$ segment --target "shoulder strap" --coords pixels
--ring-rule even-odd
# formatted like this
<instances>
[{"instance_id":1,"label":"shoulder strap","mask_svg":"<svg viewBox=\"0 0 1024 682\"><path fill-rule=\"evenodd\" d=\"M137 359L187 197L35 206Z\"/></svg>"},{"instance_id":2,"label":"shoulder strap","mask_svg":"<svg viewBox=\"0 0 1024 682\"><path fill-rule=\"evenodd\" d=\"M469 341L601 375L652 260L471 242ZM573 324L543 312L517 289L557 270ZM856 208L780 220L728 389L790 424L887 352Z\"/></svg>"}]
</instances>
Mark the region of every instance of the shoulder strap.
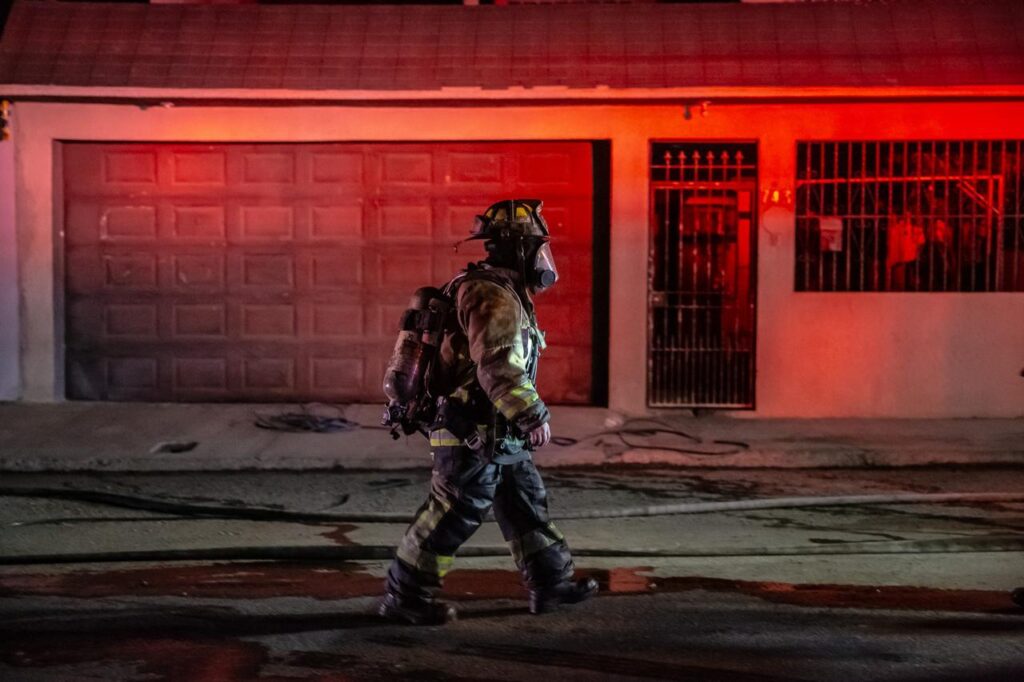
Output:
<instances>
[{"instance_id":1,"label":"shoulder strap","mask_svg":"<svg viewBox=\"0 0 1024 682\"><path fill-rule=\"evenodd\" d=\"M499 286L513 294L519 304L525 308L521 297L514 284L508 277L471 262L464 270L459 273L446 285L445 292L454 298L460 285L467 281L478 280L488 281Z\"/></svg>"},{"instance_id":2,"label":"shoulder strap","mask_svg":"<svg viewBox=\"0 0 1024 682\"><path fill-rule=\"evenodd\" d=\"M513 282L507 277L483 267L475 263L469 263L466 268L454 276L442 290L452 301L452 311L455 316L456 323L460 328L462 322L458 320L457 307L458 288L463 284L469 281L487 281L499 286L513 295L524 316L530 317L530 309L525 305L522 297L517 290Z\"/></svg>"}]
</instances>

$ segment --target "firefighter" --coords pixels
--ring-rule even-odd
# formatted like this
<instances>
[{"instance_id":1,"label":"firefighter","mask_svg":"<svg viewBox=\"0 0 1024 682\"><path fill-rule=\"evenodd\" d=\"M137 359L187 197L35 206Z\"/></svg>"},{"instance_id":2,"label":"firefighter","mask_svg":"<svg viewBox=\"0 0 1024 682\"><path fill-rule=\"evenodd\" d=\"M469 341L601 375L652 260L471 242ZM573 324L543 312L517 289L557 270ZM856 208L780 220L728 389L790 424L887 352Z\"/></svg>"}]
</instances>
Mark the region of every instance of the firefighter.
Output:
<instances>
[{"instance_id":1,"label":"firefighter","mask_svg":"<svg viewBox=\"0 0 1024 682\"><path fill-rule=\"evenodd\" d=\"M574 563L563 535L549 519L546 490L529 452L550 442L549 412L535 386L538 357L545 344L536 320L531 296L550 287L558 280L540 200L506 200L493 205L477 219L470 239L484 240L487 259L468 266L444 288L454 302L453 321L447 328L426 382L431 396L439 396L439 409L429 432L433 463L430 493L400 543L387 574L385 595L379 605L379 614L391 620L416 624L440 624L456 618L455 609L435 597L459 547L478 529L491 507L528 591L530 613L540 614L561 604L579 602L595 594L599 586L593 579L573 579Z\"/></svg>"}]
</instances>

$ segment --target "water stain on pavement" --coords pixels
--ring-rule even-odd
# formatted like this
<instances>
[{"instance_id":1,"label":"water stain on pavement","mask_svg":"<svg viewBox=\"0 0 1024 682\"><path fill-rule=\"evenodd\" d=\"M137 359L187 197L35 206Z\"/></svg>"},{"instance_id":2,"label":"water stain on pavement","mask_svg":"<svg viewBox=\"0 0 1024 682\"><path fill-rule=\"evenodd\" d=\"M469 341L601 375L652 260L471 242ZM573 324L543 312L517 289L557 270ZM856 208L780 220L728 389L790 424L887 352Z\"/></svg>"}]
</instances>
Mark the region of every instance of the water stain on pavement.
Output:
<instances>
[{"instance_id":1,"label":"water stain on pavement","mask_svg":"<svg viewBox=\"0 0 1024 682\"><path fill-rule=\"evenodd\" d=\"M35 635L9 637L0 648L0 662L13 669L70 667L87 665L134 666L135 673L148 679L163 682L348 682L355 680L369 682L399 681L434 682L499 682L492 679L460 677L431 670L412 668L397 669L360 656L319 651L290 651L273 655L264 644L231 638L188 635L141 637L113 637L91 633L87 634L62 635L56 640Z\"/></svg>"},{"instance_id":2,"label":"water stain on pavement","mask_svg":"<svg viewBox=\"0 0 1024 682\"><path fill-rule=\"evenodd\" d=\"M152 676L158 680L219 680L230 682L259 679L259 671L268 661L267 649L261 644L236 640L195 637L181 638L106 637L89 634L63 635L56 642L36 636L8 638L0 657L5 664L14 668L72 666L98 662L112 662L135 663L139 674Z\"/></svg>"},{"instance_id":3,"label":"water stain on pavement","mask_svg":"<svg viewBox=\"0 0 1024 682\"><path fill-rule=\"evenodd\" d=\"M559 488L586 491L611 491L638 494L649 498L674 499L688 498L696 494L704 495L711 499L752 497L759 487L756 483L745 481L714 480L699 476L681 476L676 472L666 472L658 470L640 470L633 472L611 468L606 472L561 472L557 470L545 473L545 479L550 489L556 492Z\"/></svg>"},{"instance_id":4,"label":"water stain on pavement","mask_svg":"<svg viewBox=\"0 0 1024 682\"><path fill-rule=\"evenodd\" d=\"M208 598L232 598L255 599L292 596L307 596L319 599L338 599L375 594L382 589L382 579L368 574L358 565L341 562L313 563L239 562L197 565L171 565L111 571L80 571L58 574L10 574L0 576L0 597L38 595L98 598L121 596L178 596Z\"/></svg>"},{"instance_id":5,"label":"water stain on pavement","mask_svg":"<svg viewBox=\"0 0 1024 682\"><path fill-rule=\"evenodd\" d=\"M238 562L195 565L176 565L105 571L78 571L58 574L18 573L0 575L0 597L51 596L86 598L164 596L252 599L283 597L304 597L321 600L330 600L379 595L383 588L383 579L366 571L366 567L354 562ZM795 584L778 582L735 580L698 576L651 576L649 567L580 570L580 574L596 577L605 594L635 594L703 590L741 594L777 603L813 607L1024 613L1022 609L1014 605L1007 592L990 590L938 589L924 587L823 584ZM526 595L517 571L464 569L451 572L446 581L444 596L459 600L523 599Z\"/></svg>"},{"instance_id":6,"label":"water stain on pavement","mask_svg":"<svg viewBox=\"0 0 1024 682\"><path fill-rule=\"evenodd\" d=\"M988 613L1013 612L1013 606L1007 593L1002 591L957 589L949 590L922 587L818 584L802 584L733 580L699 577L669 577L656 581L656 590L676 592L698 589L711 591L740 593L775 603L807 607L946 611Z\"/></svg>"},{"instance_id":7,"label":"water stain on pavement","mask_svg":"<svg viewBox=\"0 0 1024 682\"><path fill-rule=\"evenodd\" d=\"M414 482L408 478L386 478L381 480L374 480L367 483L368 487L378 491L386 489L406 487L411 486Z\"/></svg>"},{"instance_id":8,"label":"water stain on pavement","mask_svg":"<svg viewBox=\"0 0 1024 682\"><path fill-rule=\"evenodd\" d=\"M348 546L352 546L356 544L348 538L348 533L358 529L357 525L341 523L342 524L334 524L332 529L321 533L321 536L330 540L336 545Z\"/></svg>"},{"instance_id":9,"label":"water stain on pavement","mask_svg":"<svg viewBox=\"0 0 1024 682\"><path fill-rule=\"evenodd\" d=\"M908 540L905 536L878 531L862 530L846 525L829 525L821 523L812 523L807 520L801 521L788 515L772 514L760 514L747 512L742 514L743 518L752 520L772 529L791 529L818 532L829 532L865 536L869 538L896 541ZM812 537L807 540L813 544L844 543L849 541L844 538L826 538ZM845 509L839 512L839 517L852 517L853 515L849 510ZM806 514L801 514L804 519L808 518Z\"/></svg>"},{"instance_id":10,"label":"water stain on pavement","mask_svg":"<svg viewBox=\"0 0 1024 682\"><path fill-rule=\"evenodd\" d=\"M12 669L58 669L73 671L82 666L128 667L141 676L158 681L193 680L197 682L347 682L351 680L413 682L498 682L492 679L472 678L405 665L398 667L376 656L330 651L275 651L251 638L369 628L361 641L413 653L430 642L430 631L373 630L384 624L374 615L347 611L288 614L244 613L232 607L199 602L181 606L106 607L102 597L173 595L248 600L286 596L334 599L380 594L383 581L359 563L309 563L240 562L53 574L0 574L0 596L57 596L96 599L98 608L64 613L59 619L36 614L0 623L0 662ZM855 608L1024 614L1024 608L1013 611L1008 593L989 591L843 585L806 585L687 576L652 576L650 567L633 567L580 571L598 579L606 596L706 591L752 596L773 603L831 609ZM767 682L791 679L753 672L764 668L738 664L735 653L721 669L715 656L691 663L613 651L587 652L529 646L514 642L475 642L448 649L446 655L563 669L593 676L615 674L658 679L713 679L731 682ZM444 592L459 601L517 598L507 609L466 613L468 618L504 618L525 613L518 573L511 570L464 570L452 573ZM946 633L977 634L982 627L998 635L1016 636L1024 625L1024 617L981 623L976 617L937 614L915 621L921 627ZM881 621L874 626L905 632L905 623Z\"/></svg>"},{"instance_id":11,"label":"water stain on pavement","mask_svg":"<svg viewBox=\"0 0 1024 682\"><path fill-rule=\"evenodd\" d=\"M501 660L519 664L529 664L566 668L576 671L587 671L599 676L617 675L668 680L715 680L719 682L780 682L794 679L726 669L642 659L590 652L585 653L512 644L468 645L450 651L455 654Z\"/></svg>"}]
</instances>

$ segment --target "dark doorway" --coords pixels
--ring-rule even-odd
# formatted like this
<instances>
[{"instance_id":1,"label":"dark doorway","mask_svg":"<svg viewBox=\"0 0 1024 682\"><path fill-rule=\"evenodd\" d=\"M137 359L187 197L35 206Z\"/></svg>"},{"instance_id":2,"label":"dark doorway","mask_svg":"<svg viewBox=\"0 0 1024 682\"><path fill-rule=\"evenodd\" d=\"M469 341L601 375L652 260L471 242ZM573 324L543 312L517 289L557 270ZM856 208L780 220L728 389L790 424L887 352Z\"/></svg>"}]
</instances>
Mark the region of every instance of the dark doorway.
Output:
<instances>
[{"instance_id":1,"label":"dark doorway","mask_svg":"<svg viewBox=\"0 0 1024 682\"><path fill-rule=\"evenodd\" d=\"M756 207L757 148L755 144L711 142L659 142L652 144L651 169L651 220L649 262L648 405L654 407L694 407L753 408L754 402Z\"/></svg>"}]
</instances>

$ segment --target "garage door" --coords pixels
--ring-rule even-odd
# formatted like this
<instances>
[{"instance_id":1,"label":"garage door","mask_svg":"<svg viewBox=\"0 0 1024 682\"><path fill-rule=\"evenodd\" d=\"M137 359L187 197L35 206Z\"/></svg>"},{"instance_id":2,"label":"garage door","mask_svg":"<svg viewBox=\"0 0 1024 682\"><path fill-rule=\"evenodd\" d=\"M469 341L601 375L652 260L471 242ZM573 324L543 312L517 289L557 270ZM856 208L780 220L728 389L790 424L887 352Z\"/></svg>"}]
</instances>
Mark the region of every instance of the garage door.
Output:
<instances>
[{"instance_id":1,"label":"garage door","mask_svg":"<svg viewBox=\"0 0 1024 682\"><path fill-rule=\"evenodd\" d=\"M481 252L479 244L467 244L456 253L451 245L468 234L474 216L495 200L511 196L543 198L563 282L538 300L538 315L551 343L538 379L543 394L552 402L587 403L591 395L592 163L589 143L328 144L238 145L69 143L63 145L66 300L66 384L68 397L78 399L161 401L381 401L381 381L402 309L417 286L442 283Z\"/></svg>"}]
</instances>

